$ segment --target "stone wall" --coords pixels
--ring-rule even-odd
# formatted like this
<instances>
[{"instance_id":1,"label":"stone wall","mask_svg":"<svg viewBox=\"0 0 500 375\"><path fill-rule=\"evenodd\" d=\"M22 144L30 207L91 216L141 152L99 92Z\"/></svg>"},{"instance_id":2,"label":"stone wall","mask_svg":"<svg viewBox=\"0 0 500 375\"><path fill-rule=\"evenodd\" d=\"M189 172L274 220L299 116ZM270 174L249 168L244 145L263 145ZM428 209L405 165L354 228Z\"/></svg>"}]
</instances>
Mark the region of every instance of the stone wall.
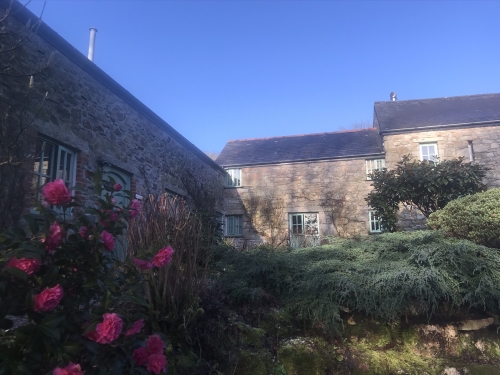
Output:
<instances>
[{"instance_id":1,"label":"stone wall","mask_svg":"<svg viewBox=\"0 0 500 375\"><path fill-rule=\"evenodd\" d=\"M480 163L491 168L485 181L490 188L500 186L500 152L500 127L496 126L481 127L453 128L398 134L385 135L383 139L386 156L386 167L392 170L403 155L409 155L416 160L420 160L420 144L429 143L437 143L439 160L453 159L463 157L466 162L470 161L469 141L472 141L472 149L474 162ZM405 229L418 229L425 228L426 224L425 217L416 209L409 210L401 209L399 216L399 224Z\"/></svg>"},{"instance_id":2,"label":"stone wall","mask_svg":"<svg viewBox=\"0 0 500 375\"><path fill-rule=\"evenodd\" d=\"M341 235L350 236L369 233L368 218L368 207L364 199L371 189L369 180L367 180L365 159L351 159L269 165L248 167L242 167L242 187L236 188L226 188L224 192L226 215L243 215L243 240L238 242L247 246L257 242L265 240L265 235L256 231L259 223L251 223L251 197L272 198L276 201L283 202L284 208L281 215L281 224L284 231L288 234L288 214L293 213L319 213L319 233L321 238L340 235L335 229L333 224L321 204L328 196L338 198L345 194L346 201L344 215L346 219L339 223Z\"/></svg>"},{"instance_id":3,"label":"stone wall","mask_svg":"<svg viewBox=\"0 0 500 375\"><path fill-rule=\"evenodd\" d=\"M464 157L465 161L469 161L469 154L468 141L472 141L475 162L483 164L492 168L487 177L487 182L489 187L496 187L500 186L500 170L498 167L500 164L500 126L488 126L486 127L474 127L433 130L400 134L385 135L383 138L384 146L386 153L386 167L389 169L393 168L403 155L411 155L415 160L420 160L420 153L419 144L437 142L439 159L443 160Z\"/></svg>"},{"instance_id":4,"label":"stone wall","mask_svg":"<svg viewBox=\"0 0 500 375\"><path fill-rule=\"evenodd\" d=\"M140 195L165 193L165 189L187 197L199 194L198 200L212 203L218 210L222 210L222 192L224 173L221 168L86 58L46 26L42 25L35 36L34 32L9 56L0 54L0 59L13 56L15 62L9 76L1 76L0 87L0 98L4 106L16 109L27 107L27 117L35 120L25 137L30 147L25 152L34 156L34 144L37 137L42 136L76 152L76 170L74 180L90 192L92 187L92 174L98 166L109 165L131 176L131 189ZM19 20L11 16L8 21L10 30L20 30L28 17L32 16L27 10L16 14ZM14 46L15 40L3 34L1 44ZM34 71L34 85L27 97L30 76ZM28 169L33 170L33 159L27 161ZM2 127L6 127L8 123L2 122ZM85 199L91 194L84 194ZM46 92L48 97L43 101Z\"/></svg>"}]
</instances>

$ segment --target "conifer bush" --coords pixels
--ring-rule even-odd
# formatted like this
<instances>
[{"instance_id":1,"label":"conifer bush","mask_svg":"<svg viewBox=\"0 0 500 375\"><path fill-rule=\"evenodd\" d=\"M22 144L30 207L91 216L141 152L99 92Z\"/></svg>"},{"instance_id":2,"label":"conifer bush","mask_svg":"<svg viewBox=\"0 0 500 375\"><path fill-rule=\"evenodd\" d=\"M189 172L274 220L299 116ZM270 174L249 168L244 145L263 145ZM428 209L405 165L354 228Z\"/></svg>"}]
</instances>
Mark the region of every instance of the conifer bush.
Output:
<instances>
[{"instance_id":1,"label":"conifer bush","mask_svg":"<svg viewBox=\"0 0 500 375\"><path fill-rule=\"evenodd\" d=\"M246 253L230 252L221 261L220 266L227 271L222 273L222 283L233 303L237 305L267 303L270 294L295 316L314 325L326 327L335 332L341 332L343 314L363 313L388 322L398 320L403 316L418 315L429 317L438 312L444 315L460 314L475 309L498 314L500 303L500 255L497 250L478 245L468 241L444 237L441 233L433 231L384 234L377 236L370 236L359 241L342 240L333 245L279 252L257 250Z\"/></svg>"},{"instance_id":2,"label":"conifer bush","mask_svg":"<svg viewBox=\"0 0 500 375\"><path fill-rule=\"evenodd\" d=\"M500 188L496 188L487 191L463 197L450 202L441 210L435 212L429 217L428 224L432 229L441 229L448 235L457 238L467 239L476 243L489 247L500 248Z\"/></svg>"}]
</instances>

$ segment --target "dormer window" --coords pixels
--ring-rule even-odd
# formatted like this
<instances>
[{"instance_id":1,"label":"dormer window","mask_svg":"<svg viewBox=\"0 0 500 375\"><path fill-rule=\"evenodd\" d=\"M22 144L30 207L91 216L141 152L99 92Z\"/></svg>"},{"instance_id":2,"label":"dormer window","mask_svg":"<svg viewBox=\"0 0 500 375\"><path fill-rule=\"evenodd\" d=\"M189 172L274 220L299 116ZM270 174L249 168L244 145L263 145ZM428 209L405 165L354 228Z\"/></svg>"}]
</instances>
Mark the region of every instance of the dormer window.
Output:
<instances>
[{"instance_id":1,"label":"dormer window","mask_svg":"<svg viewBox=\"0 0 500 375\"><path fill-rule=\"evenodd\" d=\"M226 187L238 187L242 186L241 181L241 169L227 169L226 172L227 172L226 179Z\"/></svg>"}]
</instances>

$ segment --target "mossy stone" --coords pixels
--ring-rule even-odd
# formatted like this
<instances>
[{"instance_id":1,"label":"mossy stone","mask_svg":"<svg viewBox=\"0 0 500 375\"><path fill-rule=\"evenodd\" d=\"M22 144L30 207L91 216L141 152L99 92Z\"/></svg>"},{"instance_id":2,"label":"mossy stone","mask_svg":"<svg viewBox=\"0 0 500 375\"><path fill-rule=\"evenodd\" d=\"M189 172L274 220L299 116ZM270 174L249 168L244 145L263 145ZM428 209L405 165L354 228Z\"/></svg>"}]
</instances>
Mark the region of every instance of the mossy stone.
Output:
<instances>
[{"instance_id":1,"label":"mossy stone","mask_svg":"<svg viewBox=\"0 0 500 375\"><path fill-rule=\"evenodd\" d=\"M308 339L310 338L295 338L284 342L278 352L278 360L285 370L288 375L323 375L334 369L336 363L336 359L335 346L330 345L320 338Z\"/></svg>"}]
</instances>

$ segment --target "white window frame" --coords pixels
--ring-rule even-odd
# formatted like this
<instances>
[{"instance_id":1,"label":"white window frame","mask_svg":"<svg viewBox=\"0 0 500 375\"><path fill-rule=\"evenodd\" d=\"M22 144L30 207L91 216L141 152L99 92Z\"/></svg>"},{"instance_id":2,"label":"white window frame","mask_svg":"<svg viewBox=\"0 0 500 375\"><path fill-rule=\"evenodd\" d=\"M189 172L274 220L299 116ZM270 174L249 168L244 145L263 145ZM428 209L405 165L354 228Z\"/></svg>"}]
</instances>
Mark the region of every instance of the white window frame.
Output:
<instances>
[{"instance_id":1,"label":"white window frame","mask_svg":"<svg viewBox=\"0 0 500 375\"><path fill-rule=\"evenodd\" d=\"M370 174L371 174L376 170L381 170L385 168L385 159L367 159L366 162L366 178L367 180L371 180Z\"/></svg>"},{"instance_id":2,"label":"white window frame","mask_svg":"<svg viewBox=\"0 0 500 375\"><path fill-rule=\"evenodd\" d=\"M40 199L40 193L41 189L46 183L54 181L58 179L62 179L67 187L73 186L75 183L76 159L76 152L60 144L55 141L49 140L41 136L39 136L36 141L38 146L38 142L41 142L41 151L39 155L35 155L35 163L33 167L33 187L37 193L37 199ZM43 170L44 164L48 167L45 174ZM56 211L62 213L62 210L54 208ZM51 145L50 150L47 150L47 145ZM47 157L47 162L42 160Z\"/></svg>"},{"instance_id":3,"label":"white window frame","mask_svg":"<svg viewBox=\"0 0 500 375\"><path fill-rule=\"evenodd\" d=\"M242 215L226 215L225 220L225 226L224 231L226 236L231 237L241 237L243 232L243 224Z\"/></svg>"},{"instance_id":4,"label":"white window frame","mask_svg":"<svg viewBox=\"0 0 500 375\"><path fill-rule=\"evenodd\" d=\"M226 169L227 174L226 177L226 187L242 187L241 170L240 168L233 168L231 169Z\"/></svg>"},{"instance_id":5,"label":"white window frame","mask_svg":"<svg viewBox=\"0 0 500 375\"><path fill-rule=\"evenodd\" d=\"M380 220L381 219L376 216L376 210L369 210L368 214L369 228L369 232L372 233L381 233L382 231L382 226Z\"/></svg>"},{"instance_id":6,"label":"white window frame","mask_svg":"<svg viewBox=\"0 0 500 375\"><path fill-rule=\"evenodd\" d=\"M436 163L438 162L439 155L438 150L438 146L437 142L429 142L425 143L421 143L419 144L420 156L420 160L423 161L425 160L430 161ZM433 146L435 150L435 154L430 154L429 147Z\"/></svg>"},{"instance_id":7,"label":"white window frame","mask_svg":"<svg viewBox=\"0 0 500 375\"><path fill-rule=\"evenodd\" d=\"M290 246L295 248L300 247L309 247L318 246L320 243L319 216L318 212L299 212L297 213L289 213L289 228Z\"/></svg>"}]
</instances>

